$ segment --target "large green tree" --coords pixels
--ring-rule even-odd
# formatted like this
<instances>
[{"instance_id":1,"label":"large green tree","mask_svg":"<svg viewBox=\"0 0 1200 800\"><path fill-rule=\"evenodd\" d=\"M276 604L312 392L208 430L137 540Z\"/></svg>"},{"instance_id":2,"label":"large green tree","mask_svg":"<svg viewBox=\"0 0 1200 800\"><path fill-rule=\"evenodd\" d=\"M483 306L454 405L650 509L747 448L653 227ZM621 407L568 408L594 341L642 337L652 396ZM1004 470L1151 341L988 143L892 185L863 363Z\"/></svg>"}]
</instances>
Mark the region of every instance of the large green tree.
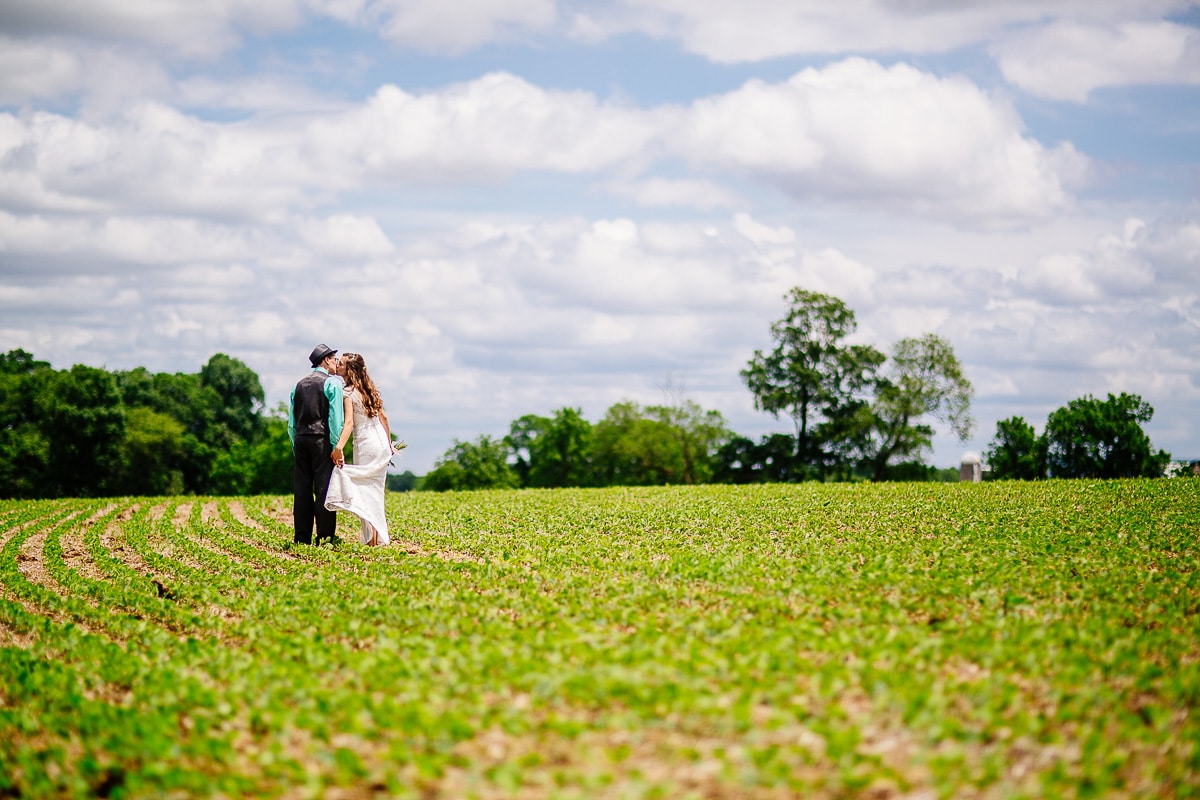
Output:
<instances>
[{"instance_id":1,"label":"large green tree","mask_svg":"<svg viewBox=\"0 0 1200 800\"><path fill-rule=\"evenodd\" d=\"M1161 477L1170 459L1169 454L1161 450L1155 452L1141 424L1152 420L1154 409L1138 395L1122 393L1116 396L1110 393L1104 401L1088 395L1072 401L1050 414L1044 434L1047 472L1053 478L1106 478Z\"/></svg>"},{"instance_id":2,"label":"large green tree","mask_svg":"<svg viewBox=\"0 0 1200 800\"><path fill-rule=\"evenodd\" d=\"M203 385L199 373L152 373L142 366L131 370L115 372L115 377L126 408L147 408L176 420L184 427L179 461L184 483L184 493L205 494L219 491L213 477L215 462L221 452L228 452L232 444L229 429L217 421L217 410L222 402L215 388Z\"/></svg>"},{"instance_id":3,"label":"large green tree","mask_svg":"<svg viewBox=\"0 0 1200 800\"><path fill-rule=\"evenodd\" d=\"M48 362L39 361L26 351L19 349L0 355L0 497L45 497L46 472L50 455L49 445L43 432L35 403L35 388L49 380L53 372Z\"/></svg>"},{"instance_id":4,"label":"large green tree","mask_svg":"<svg viewBox=\"0 0 1200 800\"><path fill-rule=\"evenodd\" d=\"M257 448L266 439L278 445L278 431L268 428L263 410L264 392L257 374L242 361L218 352L196 373L151 373L142 366L115 374L125 405L130 408L146 408L170 417L183 425L179 461L184 491L199 494L238 494L271 488L286 492L290 485L277 478L278 466L270 456ZM269 479L260 479L255 470L259 466L276 476Z\"/></svg>"},{"instance_id":5,"label":"large green tree","mask_svg":"<svg viewBox=\"0 0 1200 800\"><path fill-rule=\"evenodd\" d=\"M662 485L706 482L712 476L719 448L730 436L719 412L705 412L694 402L644 407L633 401L621 401L610 407L603 418L594 426L592 455L597 485Z\"/></svg>"},{"instance_id":6,"label":"large green tree","mask_svg":"<svg viewBox=\"0 0 1200 800\"><path fill-rule=\"evenodd\" d=\"M110 490L115 478L121 471L121 447L125 430L125 411L113 375L105 370L76 364L69 370L49 372L32 387L36 417L48 451L43 486L46 496L101 496Z\"/></svg>"},{"instance_id":7,"label":"large green tree","mask_svg":"<svg viewBox=\"0 0 1200 800\"><path fill-rule=\"evenodd\" d=\"M121 446L122 464L112 488L123 494L145 496L182 494L184 490L182 465L184 426L170 416L146 407L134 407L127 410L125 434Z\"/></svg>"},{"instance_id":8,"label":"large green tree","mask_svg":"<svg viewBox=\"0 0 1200 800\"><path fill-rule=\"evenodd\" d=\"M463 441L455 439L452 445L424 478L421 488L432 491L451 491L519 488L520 482L517 473L507 461L510 450L504 439L482 435L473 441Z\"/></svg>"},{"instance_id":9,"label":"large green tree","mask_svg":"<svg viewBox=\"0 0 1200 800\"><path fill-rule=\"evenodd\" d=\"M998 422L996 434L983 456L989 467L991 478L999 480L1033 480L1044 476L1045 468L1044 440L1037 436L1033 426L1018 415Z\"/></svg>"},{"instance_id":10,"label":"large green tree","mask_svg":"<svg viewBox=\"0 0 1200 800\"><path fill-rule=\"evenodd\" d=\"M755 407L774 416L786 415L792 419L795 430L795 458L802 463L817 463L822 457L817 451L823 441L813 438L813 427L818 421L845 418L845 410L869 384L885 357L870 345L850 345L847 340L858 328L854 312L839 298L795 287L784 297L789 306L786 315L769 327L774 348L767 352L757 350L740 375L754 397ZM835 426L825 429L826 434L845 433L844 427Z\"/></svg>"},{"instance_id":11,"label":"large green tree","mask_svg":"<svg viewBox=\"0 0 1200 800\"><path fill-rule=\"evenodd\" d=\"M706 410L693 400L682 400L676 403L651 406L645 410L647 417L664 425L677 443L682 469L681 482L687 484L707 483L713 477L716 456L721 446L731 438L732 434L720 412L713 410Z\"/></svg>"},{"instance_id":12,"label":"large green tree","mask_svg":"<svg viewBox=\"0 0 1200 800\"><path fill-rule=\"evenodd\" d=\"M714 482L739 484L752 483L783 483L797 480L798 476L793 473L795 439L787 434L775 433L766 435L757 443L745 436L734 436L722 444L716 454L713 478Z\"/></svg>"},{"instance_id":13,"label":"large green tree","mask_svg":"<svg viewBox=\"0 0 1200 800\"><path fill-rule=\"evenodd\" d=\"M253 442L260 430L264 400L264 391L257 374L241 361L222 353L217 353L200 369L199 377L201 386L212 389L215 395L214 419L220 429L209 436L209 443L218 446L230 443L235 438Z\"/></svg>"},{"instance_id":14,"label":"large green tree","mask_svg":"<svg viewBox=\"0 0 1200 800\"><path fill-rule=\"evenodd\" d=\"M583 417L580 409L565 407L554 412L552 417L525 414L511 424L507 442L516 458L515 468L524 486L546 488L589 485L592 478L591 449L592 425Z\"/></svg>"},{"instance_id":15,"label":"large green tree","mask_svg":"<svg viewBox=\"0 0 1200 800\"><path fill-rule=\"evenodd\" d=\"M874 480L886 480L891 461L918 456L932 445L934 430L926 420L932 418L947 424L961 442L969 438L974 426L970 405L974 391L948 341L932 333L916 338L904 338L896 344L891 358L877 382L875 398L870 407L873 423L870 436L865 445L864 453Z\"/></svg>"}]
</instances>

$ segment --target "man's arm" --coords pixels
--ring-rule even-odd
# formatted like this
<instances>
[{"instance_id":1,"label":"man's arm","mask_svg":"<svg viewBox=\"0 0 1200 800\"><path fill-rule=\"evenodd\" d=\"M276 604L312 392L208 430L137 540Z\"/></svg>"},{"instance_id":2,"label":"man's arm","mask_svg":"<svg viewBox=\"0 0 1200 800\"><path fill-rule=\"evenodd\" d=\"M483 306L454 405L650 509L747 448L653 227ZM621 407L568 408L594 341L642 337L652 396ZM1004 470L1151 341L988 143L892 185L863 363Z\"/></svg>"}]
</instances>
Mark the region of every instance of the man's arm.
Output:
<instances>
[{"instance_id":1,"label":"man's arm","mask_svg":"<svg viewBox=\"0 0 1200 800\"><path fill-rule=\"evenodd\" d=\"M344 463L344 449L352 433L352 426L348 425L343 425L342 431L338 440L335 444L331 456L334 463L340 466ZM352 414L352 401L349 393L343 392L343 419L349 419Z\"/></svg>"},{"instance_id":2,"label":"man's arm","mask_svg":"<svg viewBox=\"0 0 1200 800\"><path fill-rule=\"evenodd\" d=\"M289 399L288 432L293 448L296 432L296 426L294 408L294 404L295 386L293 386Z\"/></svg>"},{"instance_id":3,"label":"man's arm","mask_svg":"<svg viewBox=\"0 0 1200 800\"><path fill-rule=\"evenodd\" d=\"M323 387L325 395L329 402L328 426L331 445L336 448L341 436L345 418L343 403L343 389L340 381L331 377L326 379Z\"/></svg>"}]
</instances>

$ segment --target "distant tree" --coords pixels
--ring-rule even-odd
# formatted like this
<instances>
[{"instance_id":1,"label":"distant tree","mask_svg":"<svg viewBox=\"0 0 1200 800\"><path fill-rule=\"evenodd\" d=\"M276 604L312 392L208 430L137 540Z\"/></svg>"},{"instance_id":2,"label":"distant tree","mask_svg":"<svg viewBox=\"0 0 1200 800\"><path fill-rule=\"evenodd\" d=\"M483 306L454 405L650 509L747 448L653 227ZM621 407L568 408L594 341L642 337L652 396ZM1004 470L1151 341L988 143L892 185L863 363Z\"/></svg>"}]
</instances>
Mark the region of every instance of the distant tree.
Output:
<instances>
[{"instance_id":1,"label":"distant tree","mask_svg":"<svg viewBox=\"0 0 1200 800\"><path fill-rule=\"evenodd\" d=\"M386 487L388 491L395 492L407 492L415 490L420 480L411 470L407 470L398 474L388 474L386 481Z\"/></svg>"},{"instance_id":2,"label":"distant tree","mask_svg":"<svg viewBox=\"0 0 1200 800\"><path fill-rule=\"evenodd\" d=\"M0 357L0 497L12 498L45 496L48 461L50 454L49 445L42 431L35 400L35 389L50 380L53 373L48 363L34 360L32 356L23 350L14 350Z\"/></svg>"},{"instance_id":3,"label":"distant tree","mask_svg":"<svg viewBox=\"0 0 1200 800\"><path fill-rule=\"evenodd\" d=\"M484 435L471 442L465 442L456 439L450 449L436 462L433 470L426 475L422 483L422 490L436 491L519 488L519 477L507 460L509 448L503 439L495 439Z\"/></svg>"},{"instance_id":4,"label":"distant tree","mask_svg":"<svg viewBox=\"0 0 1200 800\"><path fill-rule=\"evenodd\" d=\"M766 354L758 349L740 375L753 395L756 408L776 416L787 414L795 425L795 458L802 463L815 463L821 459L815 451L822 442L813 440L811 426L821 419L834 419L869 385L875 372L884 361L884 356L869 345L850 345L845 341L857 328L854 312L837 298L795 287L785 297L789 304L787 315L770 326L773 350ZM839 427L825 429L826 434L839 433Z\"/></svg>"},{"instance_id":5,"label":"distant tree","mask_svg":"<svg viewBox=\"0 0 1200 800\"><path fill-rule=\"evenodd\" d=\"M889 462L919 455L932 445L933 428L922 420L930 416L947 424L960 440L967 440L975 424L970 415L970 405L974 392L949 342L933 333L919 338L905 338L896 344L891 360L877 383L875 399L870 408L873 419L873 428L865 452L874 480L886 480Z\"/></svg>"},{"instance_id":6,"label":"distant tree","mask_svg":"<svg viewBox=\"0 0 1200 800\"><path fill-rule=\"evenodd\" d=\"M184 480L184 492L196 494L229 493L221 490L228 485L228 479L214 480L215 461L221 452L228 453L232 445L232 438L228 427L217 420L217 409L223 402L216 389L202 384L199 374L169 373L151 373L142 366L128 371L117 371L114 375L126 408L144 407L171 417L184 426L180 467Z\"/></svg>"},{"instance_id":7,"label":"distant tree","mask_svg":"<svg viewBox=\"0 0 1200 800\"><path fill-rule=\"evenodd\" d=\"M732 435L722 415L716 410L704 410L696 401L682 400L672 404L650 406L645 412L647 417L666 426L677 443L682 468L681 481L685 485L705 483L712 479L715 457L720 447Z\"/></svg>"},{"instance_id":8,"label":"distant tree","mask_svg":"<svg viewBox=\"0 0 1200 800\"><path fill-rule=\"evenodd\" d=\"M592 457L595 485L657 485L707 482L712 477L718 449L731 436L722 416L716 411L706 411L690 400L676 404L644 407L632 401L623 401L612 405L593 429Z\"/></svg>"},{"instance_id":9,"label":"distant tree","mask_svg":"<svg viewBox=\"0 0 1200 800\"><path fill-rule=\"evenodd\" d=\"M1115 396L1110 393L1104 402L1089 395L1072 401L1050 414L1044 434L1047 471L1050 477L1059 478L1095 477L1100 478L1161 477L1171 457L1164 451L1153 451L1150 440L1140 425L1153 418L1153 408L1139 396L1125 393Z\"/></svg>"},{"instance_id":10,"label":"distant tree","mask_svg":"<svg viewBox=\"0 0 1200 800\"><path fill-rule=\"evenodd\" d=\"M237 437L247 441L253 441L259 432L264 401L264 391L257 374L241 361L221 353L216 353L201 369L199 374L200 386L212 389L217 399L214 408L215 423L223 429L219 434L215 432L208 437L208 443L218 447L231 444L231 437Z\"/></svg>"},{"instance_id":11,"label":"distant tree","mask_svg":"<svg viewBox=\"0 0 1200 800\"><path fill-rule=\"evenodd\" d=\"M22 349L16 349L0 355L0 375L30 375L41 369L49 369L51 365L47 362L36 360L32 354Z\"/></svg>"},{"instance_id":12,"label":"distant tree","mask_svg":"<svg viewBox=\"0 0 1200 800\"><path fill-rule=\"evenodd\" d=\"M22 349L0 355L0 497L91 496L106 493L146 494L283 493L291 486L291 449L286 430L286 408L270 416L262 413L263 391L258 377L244 363L223 354L214 355L198 374L151 373L143 367L113 373L81 365L59 372Z\"/></svg>"},{"instance_id":13,"label":"distant tree","mask_svg":"<svg viewBox=\"0 0 1200 800\"><path fill-rule=\"evenodd\" d=\"M789 434L775 433L766 435L757 443L748 437L734 436L728 440L718 449L715 460L713 480L720 483L781 483L802 479L803 470L798 477L793 471L795 449L794 438Z\"/></svg>"},{"instance_id":14,"label":"distant tree","mask_svg":"<svg viewBox=\"0 0 1200 800\"><path fill-rule=\"evenodd\" d=\"M279 403L271 414L263 416L261 433L254 441L248 460L254 476L245 489L249 495L289 494L292 490L294 462L290 439L287 432L287 409L285 404Z\"/></svg>"},{"instance_id":15,"label":"distant tree","mask_svg":"<svg viewBox=\"0 0 1200 800\"><path fill-rule=\"evenodd\" d=\"M533 414L526 414L511 423L509 433L504 440L514 458L513 469L517 474L521 486L530 486L531 463L537 440L544 436L550 425L550 419L544 416Z\"/></svg>"},{"instance_id":16,"label":"distant tree","mask_svg":"<svg viewBox=\"0 0 1200 800\"><path fill-rule=\"evenodd\" d=\"M506 442L516 457L515 468L524 486L545 488L588 485L591 480L591 445L592 425L583 417L580 409L564 407L558 410L549 418L536 415L525 415L512 423Z\"/></svg>"},{"instance_id":17,"label":"distant tree","mask_svg":"<svg viewBox=\"0 0 1200 800\"><path fill-rule=\"evenodd\" d=\"M209 478L210 493L225 495L258 495L291 493L294 467L291 442L287 430L288 407L282 402L261 419L259 434L252 440L234 439L229 449L215 453Z\"/></svg>"},{"instance_id":18,"label":"distant tree","mask_svg":"<svg viewBox=\"0 0 1200 800\"><path fill-rule=\"evenodd\" d=\"M762 482L761 466L758 462L755 442L747 436L734 435L720 447L716 456L713 480L718 483L745 484ZM794 447L789 441L789 454Z\"/></svg>"},{"instance_id":19,"label":"distant tree","mask_svg":"<svg viewBox=\"0 0 1200 800\"><path fill-rule=\"evenodd\" d=\"M183 474L179 465L183 449L184 426L168 415L143 407L135 407L127 410L125 432L121 447L122 462L118 477L114 482L115 491L123 494L142 496L183 494Z\"/></svg>"},{"instance_id":20,"label":"distant tree","mask_svg":"<svg viewBox=\"0 0 1200 800\"><path fill-rule=\"evenodd\" d=\"M102 496L110 487L115 476L120 473L125 426L125 412L113 375L101 369L77 365L68 370L46 372L43 380L32 387L37 423L47 446L43 487L45 496Z\"/></svg>"},{"instance_id":21,"label":"distant tree","mask_svg":"<svg viewBox=\"0 0 1200 800\"><path fill-rule=\"evenodd\" d=\"M640 405L631 401L623 401L612 405L594 428L593 457L598 485L606 486L623 485L657 485L682 482L683 460L675 438L666 423L646 417Z\"/></svg>"},{"instance_id":22,"label":"distant tree","mask_svg":"<svg viewBox=\"0 0 1200 800\"><path fill-rule=\"evenodd\" d=\"M1045 476L1044 441L1037 436L1033 427L1020 416L1014 416L1008 419L998 421L996 434L984 456L993 479L1032 480Z\"/></svg>"},{"instance_id":23,"label":"distant tree","mask_svg":"<svg viewBox=\"0 0 1200 800\"><path fill-rule=\"evenodd\" d=\"M887 465L885 479L889 481L902 482L957 482L959 478L959 468L939 468L916 460Z\"/></svg>"}]
</instances>

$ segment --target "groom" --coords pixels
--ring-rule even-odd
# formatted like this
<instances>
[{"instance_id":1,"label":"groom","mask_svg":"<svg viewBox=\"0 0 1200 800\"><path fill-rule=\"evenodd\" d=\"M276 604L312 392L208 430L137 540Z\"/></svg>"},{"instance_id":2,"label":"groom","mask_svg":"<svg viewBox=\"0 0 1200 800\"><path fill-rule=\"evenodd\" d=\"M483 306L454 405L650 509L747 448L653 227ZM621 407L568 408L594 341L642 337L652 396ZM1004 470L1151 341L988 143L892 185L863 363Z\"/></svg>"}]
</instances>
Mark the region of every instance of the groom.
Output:
<instances>
[{"instance_id":1,"label":"groom","mask_svg":"<svg viewBox=\"0 0 1200 800\"><path fill-rule=\"evenodd\" d=\"M336 512L325 509L325 500L333 467L332 451L340 437L344 422L341 378L334 377L338 362L337 351L321 343L310 354L311 372L297 383L291 393L289 413L289 435L292 441L294 460L294 539L296 543L311 544L315 519L318 543L335 540Z\"/></svg>"}]
</instances>

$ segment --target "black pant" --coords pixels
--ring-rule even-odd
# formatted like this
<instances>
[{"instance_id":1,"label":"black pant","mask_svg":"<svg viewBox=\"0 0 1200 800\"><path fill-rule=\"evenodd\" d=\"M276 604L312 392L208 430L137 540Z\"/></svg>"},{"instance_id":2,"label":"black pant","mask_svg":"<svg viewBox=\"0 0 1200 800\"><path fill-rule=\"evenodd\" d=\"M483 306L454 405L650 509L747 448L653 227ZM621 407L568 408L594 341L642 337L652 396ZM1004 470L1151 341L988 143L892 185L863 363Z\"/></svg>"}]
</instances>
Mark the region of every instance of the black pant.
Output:
<instances>
[{"instance_id":1,"label":"black pant","mask_svg":"<svg viewBox=\"0 0 1200 800\"><path fill-rule=\"evenodd\" d=\"M330 480L334 466L331 459L332 445L327 434L297 434L294 443L294 539L296 543L311 544L315 519L318 543L334 539L336 527L336 514L324 506Z\"/></svg>"}]
</instances>

